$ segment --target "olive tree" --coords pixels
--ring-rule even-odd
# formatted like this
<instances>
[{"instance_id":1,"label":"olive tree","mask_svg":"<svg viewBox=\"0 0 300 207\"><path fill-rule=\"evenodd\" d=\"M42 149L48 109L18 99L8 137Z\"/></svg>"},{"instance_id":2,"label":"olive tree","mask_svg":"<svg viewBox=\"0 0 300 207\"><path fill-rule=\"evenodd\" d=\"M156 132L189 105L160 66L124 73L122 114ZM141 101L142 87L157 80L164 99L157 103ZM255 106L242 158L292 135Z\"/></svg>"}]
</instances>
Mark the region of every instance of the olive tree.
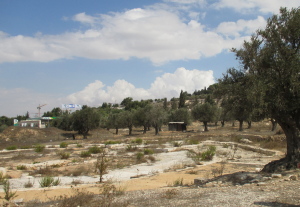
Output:
<instances>
[{"instance_id":1,"label":"olive tree","mask_svg":"<svg viewBox=\"0 0 300 207\"><path fill-rule=\"evenodd\" d=\"M205 104L197 104L192 110L192 112L191 112L194 119L204 123L204 131L208 131L208 123L210 122L214 122L216 119L215 115L216 115L217 110L217 106L213 104L207 103L203 103Z\"/></svg>"},{"instance_id":2,"label":"olive tree","mask_svg":"<svg viewBox=\"0 0 300 207\"><path fill-rule=\"evenodd\" d=\"M100 117L96 109L88 107L84 107L84 108L73 113L71 117L72 123L72 128L76 131L78 131L78 134L82 134L85 140L86 138L87 140L87 136L90 130L94 129L98 127L99 127Z\"/></svg>"},{"instance_id":3,"label":"olive tree","mask_svg":"<svg viewBox=\"0 0 300 207\"><path fill-rule=\"evenodd\" d=\"M269 163L264 167L263 171L268 172L273 172L278 170L295 168L300 162L300 26L300 7L288 10L285 8L280 8L280 14L274 15L268 19L265 29L259 30L253 35L249 41L245 41L241 49L233 49L236 55L244 69L245 73L250 77L251 81L247 86L253 88L253 95L257 97L261 104L265 106L269 115L276 120L283 130L286 136L287 144L287 151L286 155L283 159Z\"/></svg>"}]
</instances>

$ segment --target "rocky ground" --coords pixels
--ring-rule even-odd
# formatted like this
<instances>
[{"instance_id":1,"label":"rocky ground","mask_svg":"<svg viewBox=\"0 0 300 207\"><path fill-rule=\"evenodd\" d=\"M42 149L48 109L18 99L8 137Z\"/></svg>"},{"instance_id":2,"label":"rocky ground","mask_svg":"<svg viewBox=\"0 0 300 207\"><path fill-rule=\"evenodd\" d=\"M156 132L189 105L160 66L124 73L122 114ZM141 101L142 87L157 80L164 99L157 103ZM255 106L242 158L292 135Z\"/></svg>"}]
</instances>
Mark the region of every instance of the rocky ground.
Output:
<instances>
[{"instance_id":1,"label":"rocky ground","mask_svg":"<svg viewBox=\"0 0 300 207\"><path fill-rule=\"evenodd\" d=\"M159 137L151 135L144 136L139 131L131 137L124 135L114 135L110 132L102 131L102 139L99 143L100 132L94 133L90 140L77 140L76 143L68 138L69 134L64 134L57 131L51 136L47 133L42 135L47 139L45 143L46 149L43 153L37 153L32 149L1 150L0 155L1 167L10 177L11 189L17 192L13 205L26 206L49 206L67 201L69 206L95 206L104 206L108 203L112 206L295 206L300 205L298 170L273 174L263 174L259 172L262 167L269 162L284 156L284 142L282 136L269 131L267 122L262 126L250 130L246 130L240 134L232 127L224 128L212 127L209 133L203 133L195 129L185 133L162 132ZM94 165L97 155L86 158L80 158L80 152L92 146L106 146L111 162L114 167L109 169L108 173L104 176L105 184L98 184L99 176L94 169ZM216 146L216 154L212 161L202 161L198 164L186 153L190 150L205 150L209 146ZM51 175L60 179L60 185L46 188L41 188L39 184L40 179L45 176L40 170L51 166ZM137 164L135 157L137 152L141 152L145 149L150 149L154 151L154 161L147 159ZM144 143L137 145L138 151L127 151L128 147L137 138L142 138ZM1 134L6 147L13 143L18 143L16 138L12 139L6 134ZM58 152L63 150L69 152L71 156L65 160L59 159ZM106 186L115 187L109 191L118 193L102 193ZM108 140L118 140L120 144L103 144ZM59 144L63 141L68 143L68 148L61 149ZM88 201L79 205L80 201L76 200L77 196ZM29 182L33 185L29 188L25 188L25 184ZM22 146L29 144L22 138ZM26 166L26 170L20 170L20 166ZM81 173L75 175L79 168ZM33 134L29 140L34 140ZM72 202L66 198L72 197ZM0 193L3 198L5 193Z\"/></svg>"}]
</instances>

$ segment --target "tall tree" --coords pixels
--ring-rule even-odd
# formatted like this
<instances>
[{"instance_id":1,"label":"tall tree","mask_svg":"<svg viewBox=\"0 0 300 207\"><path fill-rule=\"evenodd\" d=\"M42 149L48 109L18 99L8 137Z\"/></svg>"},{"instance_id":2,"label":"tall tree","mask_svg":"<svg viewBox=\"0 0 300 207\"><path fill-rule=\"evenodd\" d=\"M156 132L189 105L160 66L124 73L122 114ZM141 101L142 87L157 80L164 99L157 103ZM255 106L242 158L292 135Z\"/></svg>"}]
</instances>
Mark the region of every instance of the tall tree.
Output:
<instances>
[{"instance_id":1,"label":"tall tree","mask_svg":"<svg viewBox=\"0 0 300 207\"><path fill-rule=\"evenodd\" d=\"M208 131L208 124L209 122L213 122L217 119L216 118L215 116L217 111L217 107L218 106L207 103L203 103L205 104L199 104L194 107L191 112L194 119L204 123L204 131Z\"/></svg>"},{"instance_id":2,"label":"tall tree","mask_svg":"<svg viewBox=\"0 0 300 207\"><path fill-rule=\"evenodd\" d=\"M85 106L87 107L83 107L83 109L77 111L72 114L72 126L75 131L78 131L78 134L82 134L85 140L86 138L87 140L87 136L90 130L97 128L99 125L100 117L96 110L97 109L92 108Z\"/></svg>"},{"instance_id":3,"label":"tall tree","mask_svg":"<svg viewBox=\"0 0 300 207\"><path fill-rule=\"evenodd\" d=\"M218 88L215 92L217 96L221 93L222 101L227 104L222 104L225 111L229 111L234 118L234 119L239 121L239 131L243 131L243 125L244 121L249 121L253 108L253 98L251 95L250 90L254 90L249 87L249 78L243 71L233 68L229 68L221 80L220 78Z\"/></svg>"},{"instance_id":4,"label":"tall tree","mask_svg":"<svg viewBox=\"0 0 300 207\"><path fill-rule=\"evenodd\" d=\"M271 162L264 167L263 171L268 172L273 172L282 169L287 169L296 168L298 163L300 163L300 63L300 7L289 10L281 7L279 15L273 15L267 22L266 28L262 30L258 30L249 41L245 41L241 49L233 49L244 68L246 73L251 77L252 83L253 93L260 98L265 105L268 112L278 123L285 133L287 142L287 150L286 157L280 160Z\"/></svg>"},{"instance_id":5,"label":"tall tree","mask_svg":"<svg viewBox=\"0 0 300 207\"><path fill-rule=\"evenodd\" d=\"M119 113L119 118L122 126L127 127L129 131L129 135L132 135L132 131L134 122L134 118L133 113L134 115L134 110L130 111L126 110Z\"/></svg>"},{"instance_id":6,"label":"tall tree","mask_svg":"<svg viewBox=\"0 0 300 207\"><path fill-rule=\"evenodd\" d=\"M155 128L155 135L158 135L162 125L166 123L167 119L167 114L163 107L159 105L154 105L150 111L150 121L151 125Z\"/></svg>"},{"instance_id":7,"label":"tall tree","mask_svg":"<svg viewBox=\"0 0 300 207\"><path fill-rule=\"evenodd\" d=\"M150 104L149 104L145 106L145 107L137 109L134 114L134 125L137 126L143 126L143 132L144 134L148 131L147 130L151 125L150 119L151 117L151 113L150 115L153 106Z\"/></svg>"},{"instance_id":8,"label":"tall tree","mask_svg":"<svg viewBox=\"0 0 300 207\"><path fill-rule=\"evenodd\" d=\"M185 107L185 103L187 94L187 92L183 92L181 89L179 100L178 108L182 108Z\"/></svg>"},{"instance_id":9,"label":"tall tree","mask_svg":"<svg viewBox=\"0 0 300 207\"><path fill-rule=\"evenodd\" d=\"M122 126L122 121L120 115L120 113L123 111L118 109L112 109L110 113L107 118L106 124L105 124L107 129L112 128L116 129L115 130L115 133L118 134L119 130L123 125Z\"/></svg>"}]
</instances>

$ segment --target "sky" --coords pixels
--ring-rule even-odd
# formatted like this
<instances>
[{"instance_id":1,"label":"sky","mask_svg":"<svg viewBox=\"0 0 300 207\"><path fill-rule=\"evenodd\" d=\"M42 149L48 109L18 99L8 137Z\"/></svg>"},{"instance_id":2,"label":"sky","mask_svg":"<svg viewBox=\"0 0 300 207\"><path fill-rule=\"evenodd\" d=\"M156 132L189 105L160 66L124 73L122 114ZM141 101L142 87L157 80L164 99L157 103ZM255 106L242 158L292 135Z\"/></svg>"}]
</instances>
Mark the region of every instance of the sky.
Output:
<instances>
[{"instance_id":1,"label":"sky","mask_svg":"<svg viewBox=\"0 0 300 207\"><path fill-rule=\"evenodd\" d=\"M300 0L155 0L25 0L0 0L0 116L14 117L18 115L25 115L28 111L31 117L37 116L39 105L44 105L41 109L41 113L51 110L55 107L60 107L64 104L77 104L99 107L103 102L110 103L120 103L125 97L131 97L135 100L140 100L179 97L181 90L191 93L217 82L229 68L240 66L230 48L240 48L244 40L248 40L257 29L263 29L269 17L279 13L279 7L300 7Z\"/></svg>"}]
</instances>

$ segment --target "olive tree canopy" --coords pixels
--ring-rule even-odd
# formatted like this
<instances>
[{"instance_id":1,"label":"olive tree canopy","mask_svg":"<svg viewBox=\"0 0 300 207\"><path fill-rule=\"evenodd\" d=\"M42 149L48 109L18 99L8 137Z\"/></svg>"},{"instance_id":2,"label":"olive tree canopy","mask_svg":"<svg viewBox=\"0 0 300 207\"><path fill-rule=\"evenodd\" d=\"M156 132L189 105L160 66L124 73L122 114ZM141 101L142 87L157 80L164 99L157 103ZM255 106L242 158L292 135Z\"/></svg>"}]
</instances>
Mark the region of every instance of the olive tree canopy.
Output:
<instances>
[{"instance_id":1,"label":"olive tree canopy","mask_svg":"<svg viewBox=\"0 0 300 207\"><path fill-rule=\"evenodd\" d=\"M253 95L258 104L264 105L270 116L276 120L283 130L286 136L287 144L287 152L286 157L280 160L271 162L264 167L263 171L268 172L272 172L284 169L290 169L295 168L300 161L300 50L300 7L289 10L281 7L279 15L273 15L268 21L265 29L256 32L249 41L245 41L241 49L233 49L244 68L245 73L252 79L250 86L253 91Z\"/></svg>"}]
</instances>

